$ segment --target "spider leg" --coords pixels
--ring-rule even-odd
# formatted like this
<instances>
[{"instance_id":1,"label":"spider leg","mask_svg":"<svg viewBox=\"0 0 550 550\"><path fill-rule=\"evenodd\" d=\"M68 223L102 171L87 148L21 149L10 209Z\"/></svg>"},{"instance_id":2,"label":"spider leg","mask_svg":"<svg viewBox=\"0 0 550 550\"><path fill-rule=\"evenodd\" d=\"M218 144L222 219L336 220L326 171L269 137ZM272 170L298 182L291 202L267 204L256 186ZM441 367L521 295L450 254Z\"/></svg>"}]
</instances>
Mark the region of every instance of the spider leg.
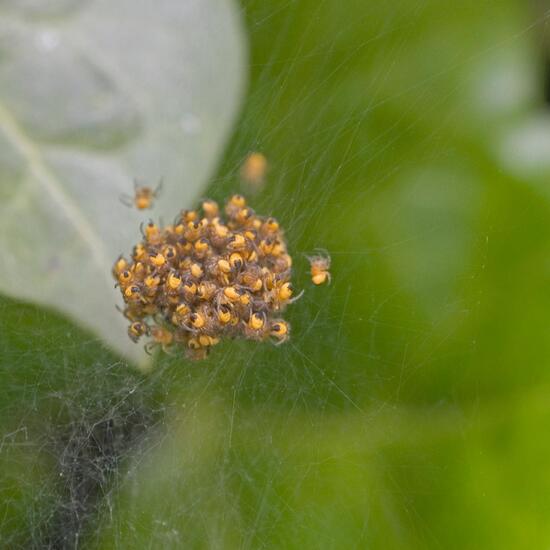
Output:
<instances>
[{"instance_id":1,"label":"spider leg","mask_svg":"<svg viewBox=\"0 0 550 550\"><path fill-rule=\"evenodd\" d=\"M156 199L159 196L162 191L164 182L164 178L162 177L161 177L156 187L153 191L153 195Z\"/></svg>"},{"instance_id":2,"label":"spider leg","mask_svg":"<svg viewBox=\"0 0 550 550\"><path fill-rule=\"evenodd\" d=\"M145 344L144 349L144 350L148 355L152 356L151 350L157 345L156 342L152 342Z\"/></svg>"},{"instance_id":3,"label":"spider leg","mask_svg":"<svg viewBox=\"0 0 550 550\"><path fill-rule=\"evenodd\" d=\"M127 194L121 194L119 197L120 202L124 205L128 207L133 207L134 205L134 198Z\"/></svg>"},{"instance_id":4,"label":"spider leg","mask_svg":"<svg viewBox=\"0 0 550 550\"><path fill-rule=\"evenodd\" d=\"M293 298L288 302L289 304L294 302L300 299L304 293L304 290L302 290L298 295Z\"/></svg>"}]
</instances>

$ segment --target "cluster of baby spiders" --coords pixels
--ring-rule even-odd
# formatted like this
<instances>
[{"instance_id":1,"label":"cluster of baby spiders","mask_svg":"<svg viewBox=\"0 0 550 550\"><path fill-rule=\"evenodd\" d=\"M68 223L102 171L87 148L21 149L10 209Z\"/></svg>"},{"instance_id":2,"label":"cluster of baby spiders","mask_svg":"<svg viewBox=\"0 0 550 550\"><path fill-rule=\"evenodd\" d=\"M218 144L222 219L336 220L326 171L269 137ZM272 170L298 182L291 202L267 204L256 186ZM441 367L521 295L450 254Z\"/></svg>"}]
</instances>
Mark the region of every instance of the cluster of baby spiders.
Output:
<instances>
[{"instance_id":1,"label":"cluster of baby spiders","mask_svg":"<svg viewBox=\"0 0 550 550\"><path fill-rule=\"evenodd\" d=\"M210 199L202 202L202 214L194 210L183 210L172 225L161 227L152 221L142 226L143 240L134 247L130 262L122 256L115 261L113 272L125 303L123 313L130 322L128 334L135 343L142 337L151 338L145 349L150 352L153 346L160 346L167 351L183 346L191 358L202 359L222 337L238 337L260 341L270 339L279 344L288 339L290 331L290 325L279 316L287 305L298 299L290 282L292 259L288 253L282 230L275 218L266 218L256 215L241 195L233 195L225 206L226 222L220 215L218 204Z\"/></svg>"}]
</instances>

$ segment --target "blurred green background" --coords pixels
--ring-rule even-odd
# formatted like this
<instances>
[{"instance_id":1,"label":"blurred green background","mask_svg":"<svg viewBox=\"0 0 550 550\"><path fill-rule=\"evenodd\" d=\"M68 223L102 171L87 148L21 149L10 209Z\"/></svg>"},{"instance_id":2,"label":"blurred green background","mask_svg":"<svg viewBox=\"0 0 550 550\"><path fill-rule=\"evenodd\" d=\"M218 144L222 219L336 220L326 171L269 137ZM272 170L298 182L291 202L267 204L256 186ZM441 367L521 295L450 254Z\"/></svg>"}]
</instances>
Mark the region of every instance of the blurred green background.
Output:
<instances>
[{"instance_id":1,"label":"blurred green background","mask_svg":"<svg viewBox=\"0 0 550 550\"><path fill-rule=\"evenodd\" d=\"M161 357L152 375L134 374L93 339L51 313L4 299L0 312L2 443L0 529L5 547L69 543L76 532L83 548L541 548L550 545L550 286L550 145L550 108L545 104L544 15L533 3L517 0L446 2L415 0L392 2L243 0L242 7L250 42L251 84L235 133L208 195L220 200L236 190L244 192L257 212L275 215L283 225L295 260L297 285L306 289L305 296L287 311L293 330L291 342L278 348L250 343L225 343L202 365ZM251 149L264 152L271 163L265 187L254 192L239 185L238 167ZM332 286L312 289L304 255L325 247L332 258ZM95 517L86 521L70 506L91 499Z\"/></svg>"}]
</instances>

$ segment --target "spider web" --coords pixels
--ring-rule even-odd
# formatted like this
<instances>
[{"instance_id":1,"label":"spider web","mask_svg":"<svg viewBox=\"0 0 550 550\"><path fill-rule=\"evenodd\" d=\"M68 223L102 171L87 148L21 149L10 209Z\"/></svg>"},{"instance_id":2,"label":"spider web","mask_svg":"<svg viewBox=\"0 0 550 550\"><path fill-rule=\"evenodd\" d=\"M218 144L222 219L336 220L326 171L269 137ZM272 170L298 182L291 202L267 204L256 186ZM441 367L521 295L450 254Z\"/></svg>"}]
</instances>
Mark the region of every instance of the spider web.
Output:
<instances>
[{"instance_id":1,"label":"spider web","mask_svg":"<svg viewBox=\"0 0 550 550\"><path fill-rule=\"evenodd\" d=\"M509 420L500 421L498 404L527 383L517 377L511 343L495 354L494 342L507 338L519 307L500 308L493 291L509 289L500 269L510 261L507 249L491 243L502 238L504 223L491 202L523 200L534 233L546 207L535 205L544 189L532 175L534 161L517 146L535 138L526 120L543 117L543 89L538 72L539 32L548 15L518 2L467 2L455 7L427 1L371 2L245 2L241 4L250 38L252 82L240 121L208 196L221 201L236 190L245 193L257 213L278 217L294 260L294 283L306 293L284 313L293 328L289 342L279 348L255 342L224 342L201 364L159 354L150 373L139 373L64 320L41 309L3 299L0 311L3 382L0 403L4 425L0 443L1 545L8 548L406 548L518 547L550 542L550 534L538 509L515 520L517 497L500 485L515 467L515 454L497 439ZM246 186L237 177L244 158L252 149L265 153L270 165L264 186ZM332 285L315 288L310 281L306 256L321 247L332 256ZM545 382L543 368L532 367L531 382ZM493 358L503 364L496 382ZM530 222L518 213L512 225ZM500 534L503 517L511 531ZM504 195L498 186L514 187ZM503 318L500 331L492 324ZM497 443L484 443L489 434Z\"/></svg>"}]
</instances>

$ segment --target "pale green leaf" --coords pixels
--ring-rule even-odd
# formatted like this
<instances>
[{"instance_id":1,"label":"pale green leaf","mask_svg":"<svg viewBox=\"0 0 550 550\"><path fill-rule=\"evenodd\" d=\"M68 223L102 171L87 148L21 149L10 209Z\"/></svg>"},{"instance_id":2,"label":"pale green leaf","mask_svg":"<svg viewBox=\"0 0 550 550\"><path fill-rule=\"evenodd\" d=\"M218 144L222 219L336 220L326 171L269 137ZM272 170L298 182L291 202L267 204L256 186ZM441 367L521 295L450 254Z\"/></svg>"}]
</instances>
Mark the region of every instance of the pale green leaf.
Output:
<instances>
[{"instance_id":1,"label":"pale green leaf","mask_svg":"<svg viewBox=\"0 0 550 550\"><path fill-rule=\"evenodd\" d=\"M154 184L163 176L164 189L151 216L170 221L180 209L192 206L213 170L236 115L244 84L245 47L238 12L230 0L89 1L59 0L0 0L0 263L0 292L53 307L77 320L122 353L137 358L142 352L125 335L125 321L115 309L118 297L109 269L120 252L128 253L139 237L139 222L149 217L121 205L119 194L132 192L134 176Z\"/></svg>"}]
</instances>

